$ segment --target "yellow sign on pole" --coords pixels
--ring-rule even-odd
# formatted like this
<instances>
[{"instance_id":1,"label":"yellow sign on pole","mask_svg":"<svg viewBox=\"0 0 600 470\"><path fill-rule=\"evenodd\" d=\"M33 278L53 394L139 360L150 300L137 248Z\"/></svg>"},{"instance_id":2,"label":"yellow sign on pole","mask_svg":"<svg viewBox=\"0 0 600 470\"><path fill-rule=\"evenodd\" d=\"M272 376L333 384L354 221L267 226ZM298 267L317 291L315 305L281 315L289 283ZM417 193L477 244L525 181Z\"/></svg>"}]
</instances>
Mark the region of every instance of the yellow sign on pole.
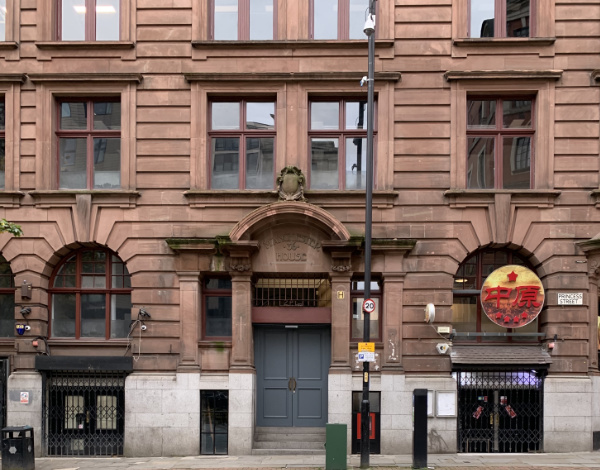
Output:
<instances>
[{"instance_id":1,"label":"yellow sign on pole","mask_svg":"<svg viewBox=\"0 0 600 470\"><path fill-rule=\"evenodd\" d=\"M367 342L359 342L358 345L358 352L375 352L375 343L371 342L365 343Z\"/></svg>"}]
</instances>

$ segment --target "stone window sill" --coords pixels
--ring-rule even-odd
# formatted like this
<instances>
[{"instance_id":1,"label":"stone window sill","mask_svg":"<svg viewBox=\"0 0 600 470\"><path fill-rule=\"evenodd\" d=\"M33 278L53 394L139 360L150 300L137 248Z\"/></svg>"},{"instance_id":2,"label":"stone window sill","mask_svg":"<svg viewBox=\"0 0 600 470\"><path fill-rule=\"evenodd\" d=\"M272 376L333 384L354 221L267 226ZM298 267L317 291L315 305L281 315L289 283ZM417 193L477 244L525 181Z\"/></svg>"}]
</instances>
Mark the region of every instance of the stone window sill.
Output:
<instances>
[{"instance_id":1,"label":"stone window sill","mask_svg":"<svg viewBox=\"0 0 600 470\"><path fill-rule=\"evenodd\" d=\"M19 43L15 41L0 41L0 50L13 50L18 48L19 47Z\"/></svg>"},{"instance_id":2,"label":"stone window sill","mask_svg":"<svg viewBox=\"0 0 600 470\"><path fill-rule=\"evenodd\" d=\"M499 47L499 48L511 46L524 47L536 47L549 46L555 44L556 38L462 38L458 39L454 39L453 44L458 47L487 47L494 48Z\"/></svg>"},{"instance_id":3,"label":"stone window sill","mask_svg":"<svg viewBox=\"0 0 600 470\"><path fill-rule=\"evenodd\" d=\"M496 195L507 194L511 196L511 203L519 207L553 208L556 200L562 192L558 190L505 190L493 189L489 190L467 189L452 189L444 192L444 196L450 201L450 207L455 208L486 207L495 202Z\"/></svg>"},{"instance_id":4,"label":"stone window sill","mask_svg":"<svg viewBox=\"0 0 600 470\"><path fill-rule=\"evenodd\" d=\"M192 40L192 46L196 48L207 48L211 49L218 48L226 49L233 48L237 49L241 48L260 49L278 49L301 48L309 49L312 48L332 48L341 49L358 47L363 48L367 48L368 44L368 39L362 40L278 40L236 41ZM394 47L394 41L390 39L376 39L376 46L383 47Z\"/></svg>"},{"instance_id":5,"label":"stone window sill","mask_svg":"<svg viewBox=\"0 0 600 470\"><path fill-rule=\"evenodd\" d=\"M35 206L41 208L46 208L70 206L76 203L78 195L91 195L92 203L105 207L134 208L137 204L137 199L141 196L140 191L122 190L46 190L44 191L32 191L28 193L33 197Z\"/></svg>"},{"instance_id":6,"label":"stone window sill","mask_svg":"<svg viewBox=\"0 0 600 470\"><path fill-rule=\"evenodd\" d=\"M35 42L36 47L43 50L111 50L132 49L135 47L135 43L131 41L42 41L40 42Z\"/></svg>"},{"instance_id":7,"label":"stone window sill","mask_svg":"<svg viewBox=\"0 0 600 470\"><path fill-rule=\"evenodd\" d=\"M25 193L21 191L14 191L0 190L0 206L5 208L10 207L19 207L21 199L25 196Z\"/></svg>"}]
</instances>

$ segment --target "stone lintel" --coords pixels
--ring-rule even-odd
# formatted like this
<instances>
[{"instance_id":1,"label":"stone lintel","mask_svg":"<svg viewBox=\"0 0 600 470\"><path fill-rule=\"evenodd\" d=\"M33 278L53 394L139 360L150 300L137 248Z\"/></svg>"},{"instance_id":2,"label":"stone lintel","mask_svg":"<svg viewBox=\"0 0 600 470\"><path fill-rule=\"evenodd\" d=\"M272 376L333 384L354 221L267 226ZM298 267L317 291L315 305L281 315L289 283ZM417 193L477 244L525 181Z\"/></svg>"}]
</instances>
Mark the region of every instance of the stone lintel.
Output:
<instances>
[{"instance_id":1,"label":"stone lintel","mask_svg":"<svg viewBox=\"0 0 600 470\"><path fill-rule=\"evenodd\" d=\"M143 79L143 75L138 73L31 73L26 75L33 83L40 82L132 82L141 83Z\"/></svg>"},{"instance_id":2,"label":"stone lintel","mask_svg":"<svg viewBox=\"0 0 600 470\"><path fill-rule=\"evenodd\" d=\"M361 72L297 72L281 73L283 72L271 73L227 72L229 73L184 73L185 79L189 82L232 82L241 81L246 82L251 81L270 82L274 81L281 82L320 81L332 81L339 82L341 81L360 82L365 73ZM375 72L375 81L399 82L401 75L399 72Z\"/></svg>"},{"instance_id":3,"label":"stone lintel","mask_svg":"<svg viewBox=\"0 0 600 470\"><path fill-rule=\"evenodd\" d=\"M218 242L216 239L202 238L167 238L166 241L167 245L173 250L177 252L199 252L205 254L213 254L217 253Z\"/></svg>"},{"instance_id":4,"label":"stone lintel","mask_svg":"<svg viewBox=\"0 0 600 470\"><path fill-rule=\"evenodd\" d=\"M500 79L507 80L537 79L548 80L559 80L563 74L563 70L483 70L479 71L475 70L468 70L464 71L448 71L443 74L447 81L466 80L496 80Z\"/></svg>"},{"instance_id":5,"label":"stone lintel","mask_svg":"<svg viewBox=\"0 0 600 470\"><path fill-rule=\"evenodd\" d=\"M15 82L24 83L26 79L27 75L20 73L2 73L4 74L0 74L0 82Z\"/></svg>"}]
</instances>

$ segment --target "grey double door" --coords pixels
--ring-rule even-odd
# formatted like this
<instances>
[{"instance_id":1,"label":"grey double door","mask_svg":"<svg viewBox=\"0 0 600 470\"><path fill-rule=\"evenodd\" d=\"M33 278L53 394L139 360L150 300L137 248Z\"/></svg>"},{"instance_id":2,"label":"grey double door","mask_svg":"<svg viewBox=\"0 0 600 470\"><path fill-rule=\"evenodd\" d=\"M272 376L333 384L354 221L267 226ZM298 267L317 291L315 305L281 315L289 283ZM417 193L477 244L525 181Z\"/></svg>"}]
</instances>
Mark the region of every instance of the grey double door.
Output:
<instances>
[{"instance_id":1,"label":"grey double door","mask_svg":"<svg viewBox=\"0 0 600 470\"><path fill-rule=\"evenodd\" d=\"M283 326L255 327L255 361L257 373L257 426L289 427L294 426L325 426L327 419L327 378L330 361L330 331L328 327L318 327L300 326L296 328L286 328Z\"/></svg>"}]
</instances>

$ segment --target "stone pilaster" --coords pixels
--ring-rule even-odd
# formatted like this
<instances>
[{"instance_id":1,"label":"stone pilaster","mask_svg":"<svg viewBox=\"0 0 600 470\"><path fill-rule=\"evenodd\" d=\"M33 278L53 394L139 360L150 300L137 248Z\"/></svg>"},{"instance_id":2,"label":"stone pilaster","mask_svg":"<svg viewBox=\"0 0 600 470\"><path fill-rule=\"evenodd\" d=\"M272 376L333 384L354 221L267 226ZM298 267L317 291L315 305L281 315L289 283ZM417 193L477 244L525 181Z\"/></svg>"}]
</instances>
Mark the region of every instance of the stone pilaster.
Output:
<instances>
[{"instance_id":1,"label":"stone pilaster","mask_svg":"<svg viewBox=\"0 0 600 470\"><path fill-rule=\"evenodd\" d=\"M180 329L181 347L180 358L177 370L179 372L195 372L200 370L198 348L199 332L200 298L200 283L199 272L178 272L180 289Z\"/></svg>"},{"instance_id":2,"label":"stone pilaster","mask_svg":"<svg viewBox=\"0 0 600 470\"><path fill-rule=\"evenodd\" d=\"M383 277L383 322L382 339L384 348L381 363L383 370L402 370L402 325L403 289L405 273L385 273Z\"/></svg>"},{"instance_id":3,"label":"stone pilaster","mask_svg":"<svg viewBox=\"0 0 600 470\"><path fill-rule=\"evenodd\" d=\"M351 303L350 288L351 290L351 274L349 271L341 272L338 271L331 275L332 288L331 325L332 332L331 333L331 369L345 369L350 370L350 358L349 351Z\"/></svg>"},{"instance_id":4,"label":"stone pilaster","mask_svg":"<svg viewBox=\"0 0 600 470\"><path fill-rule=\"evenodd\" d=\"M251 300L251 274L248 272L232 272L232 348L230 369L243 369L254 370L253 340L252 331L252 322L251 313L252 309Z\"/></svg>"}]
</instances>

